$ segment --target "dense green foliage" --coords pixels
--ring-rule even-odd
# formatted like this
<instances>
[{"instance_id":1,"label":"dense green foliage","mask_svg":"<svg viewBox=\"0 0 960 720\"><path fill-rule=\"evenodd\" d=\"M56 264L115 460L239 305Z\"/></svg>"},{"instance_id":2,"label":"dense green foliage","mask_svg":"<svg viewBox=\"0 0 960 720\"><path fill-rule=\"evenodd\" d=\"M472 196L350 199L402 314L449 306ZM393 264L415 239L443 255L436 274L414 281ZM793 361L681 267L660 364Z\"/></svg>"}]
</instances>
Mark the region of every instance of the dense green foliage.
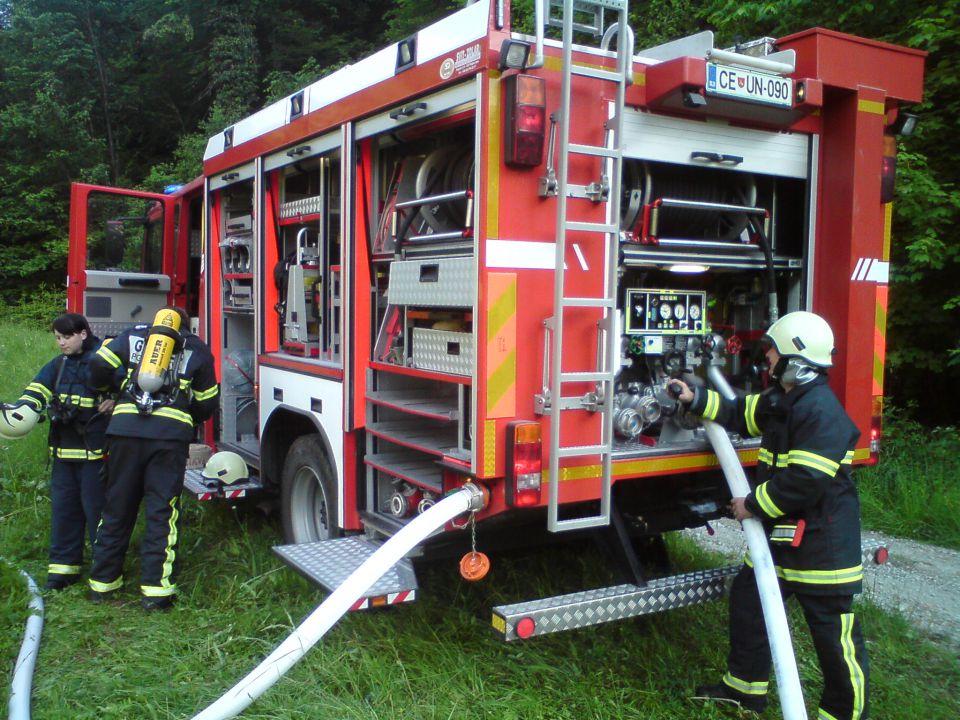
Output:
<instances>
[{"instance_id":1,"label":"dense green foliage","mask_svg":"<svg viewBox=\"0 0 960 720\"><path fill-rule=\"evenodd\" d=\"M185 182L198 174L206 138L261 106L462 5L462 0L320 0L308 4L289 0L169 0L159 3L136 0L0 0L0 296L7 302L40 283L59 284L64 278L70 182L112 183L157 191L169 182ZM632 6L632 18L639 49L706 28L715 28L719 44L762 35L781 36L816 25L929 51L922 125L917 134L901 143L893 251L894 269L889 318L889 394L924 421L942 425L956 421L951 398L960 393L960 296L954 281L960 262L960 242L952 231L960 219L960 192L955 161L960 147L954 128L960 105L960 0L915 4L884 0L839 4L826 0L661 0ZM529 23L531 0L514 0L516 21ZM935 376L941 391L929 394L930 376Z\"/></svg>"},{"instance_id":2,"label":"dense green foliage","mask_svg":"<svg viewBox=\"0 0 960 720\"><path fill-rule=\"evenodd\" d=\"M687 700L697 683L715 679L723 666L726 643L726 607L716 603L508 645L491 635L488 619L491 605L612 583L602 559L589 544L561 552L557 549L493 556L491 575L474 585L459 579L454 559L419 568L420 590L417 603L387 611L353 614L342 620L281 682L243 714L243 718L463 719L532 720L719 720L732 714ZM191 717L228 689L267 655L322 598L316 589L280 563L269 549L282 538L278 520L266 517L253 505L236 508L185 499L182 550L185 558L181 602L171 613L145 616L137 599L138 557L132 550L124 573L130 580L117 605L90 605L82 585L45 595L45 624L34 682L32 717L38 720L87 720L172 719ZM10 669L20 647L28 597L18 567L43 583L50 519L45 434L42 426L20 441L0 441L0 606L0 663ZM960 717L960 664L955 656L923 639L906 619L881 612L863 599L856 605L870 643L874 717L895 720ZM0 324L0 399L10 399L57 350L49 332L5 322ZM928 467L906 442L893 444L883 463L905 477L933 515L946 516L957 502L925 485ZM814 717L820 676L803 618L794 605L791 620L810 717ZM677 570L718 566L718 558L707 557L678 537L669 541ZM897 526L903 535L926 537L924 527ZM944 453L958 451L956 435L943 437ZM6 703L10 682L0 680L0 707ZM893 513L903 497L895 494L886 501ZM482 525L477 540L485 548ZM766 716L778 717L776 704ZM130 547L138 548L139 529Z\"/></svg>"}]
</instances>

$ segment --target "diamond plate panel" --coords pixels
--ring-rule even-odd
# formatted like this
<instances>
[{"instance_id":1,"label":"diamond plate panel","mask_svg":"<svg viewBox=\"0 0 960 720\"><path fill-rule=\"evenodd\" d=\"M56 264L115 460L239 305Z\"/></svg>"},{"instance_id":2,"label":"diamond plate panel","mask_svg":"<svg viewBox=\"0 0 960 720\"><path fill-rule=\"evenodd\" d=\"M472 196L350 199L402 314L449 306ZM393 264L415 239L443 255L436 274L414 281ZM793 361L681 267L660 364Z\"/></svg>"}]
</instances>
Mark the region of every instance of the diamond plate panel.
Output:
<instances>
[{"instance_id":1,"label":"diamond plate panel","mask_svg":"<svg viewBox=\"0 0 960 720\"><path fill-rule=\"evenodd\" d=\"M653 580L645 587L627 584L574 593L493 608L493 614L503 620L500 626L507 641L519 639L516 633L516 623L525 617L533 620L535 625L532 637L698 604L721 598L726 593L728 581L740 570L741 564L716 569L694 572Z\"/></svg>"},{"instance_id":2,"label":"diamond plate panel","mask_svg":"<svg viewBox=\"0 0 960 720\"><path fill-rule=\"evenodd\" d=\"M388 299L391 304L433 307L472 307L476 293L476 285L474 259L470 257L407 261L399 261L391 264L388 288Z\"/></svg>"},{"instance_id":3,"label":"diamond plate panel","mask_svg":"<svg viewBox=\"0 0 960 720\"><path fill-rule=\"evenodd\" d=\"M382 545L360 537L346 537L331 540L293 545L276 546L272 549L283 561L329 591L335 589ZM371 597L418 589L418 585L412 563L409 559L403 558L365 592L362 597Z\"/></svg>"},{"instance_id":4,"label":"diamond plate panel","mask_svg":"<svg viewBox=\"0 0 960 720\"><path fill-rule=\"evenodd\" d=\"M411 357L415 368L462 375L472 375L474 362L474 344L472 334L419 328L414 328L413 332Z\"/></svg>"}]
</instances>

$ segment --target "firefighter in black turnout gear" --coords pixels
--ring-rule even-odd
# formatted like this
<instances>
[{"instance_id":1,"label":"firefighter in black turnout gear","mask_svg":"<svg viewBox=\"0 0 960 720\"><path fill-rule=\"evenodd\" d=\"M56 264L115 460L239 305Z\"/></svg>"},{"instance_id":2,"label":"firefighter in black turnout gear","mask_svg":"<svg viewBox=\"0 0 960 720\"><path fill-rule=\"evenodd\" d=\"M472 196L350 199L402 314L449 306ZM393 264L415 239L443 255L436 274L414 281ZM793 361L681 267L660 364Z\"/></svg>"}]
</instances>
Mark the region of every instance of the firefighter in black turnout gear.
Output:
<instances>
[{"instance_id":1,"label":"firefighter in black turnout gear","mask_svg":"<svg viewBox=\"0 0 960 720\"><path fill-rule=\"evenodd\" d=\"M105 343L90 364L91 381L98 387L119 385L120 393L107 431L108 477L103 517L96 537L93 566L90 576L90 599L98 603L122 587L124 558L138 514L140 502L144 501L146 522L141 545L141 603L145 609L164 609L172 606L177 590L179 530L179 505L190 441L194 439L196 428L211 416L217 404L218 389L213 358L207 346L187 330L189 319L183 310L168 307L158 313L153 326L138 326Z\"/></svg>"},{"instance_id":2,"label":"firefighter in black turnout gear","mask_svg":"<svg viewBox=\"0 0 960 720\"><path fill-rule=\"evenodd\" d=\"M68 312L55 319L51 328L62 353L42 367L14 406L35 411L34 420L45 410L50 421L48 439L52 463L50 493L51 501L51 523L47 589L60 590L79 581L83 562L85 529L92 545L104 500L103 451L108 412L113 402L88 386L87 367L100 343L91 330L85 316ZM7 422L4 426L14 434L0 432L6 437L15 437L30 431L27 425L16 427Z\"/></svg>"},{"instance_id":3,"label":"firefighter in black turnout gear","mask_svg":"<svg viewBox=\"0 0 960 720\"><path fill-rule=\"evenodd\" d=\"M862 577L859 498L850 474L855 445L860 434L829 387L825 369L832 366L833 334L827 322L811 312L793 312L773 323L764 337L772 377L780 385L730 402L712 390L683 388L678 398L694 413L746 436L762 436L753 490L745 497L732 500L731 509L738 521L755 516L764 523L784 599L793 594L801 605L812 636L825 682L818 710L818 720L866 720L869 711L868 660L860 623L853 611L853 596L862 590ZM697 688L697 696L735 701L756 713L766 708L771 656L754 572L748 555L732 586L729 603L730 641L727 669L721 683Z\"/></svg>"}]
</instances>

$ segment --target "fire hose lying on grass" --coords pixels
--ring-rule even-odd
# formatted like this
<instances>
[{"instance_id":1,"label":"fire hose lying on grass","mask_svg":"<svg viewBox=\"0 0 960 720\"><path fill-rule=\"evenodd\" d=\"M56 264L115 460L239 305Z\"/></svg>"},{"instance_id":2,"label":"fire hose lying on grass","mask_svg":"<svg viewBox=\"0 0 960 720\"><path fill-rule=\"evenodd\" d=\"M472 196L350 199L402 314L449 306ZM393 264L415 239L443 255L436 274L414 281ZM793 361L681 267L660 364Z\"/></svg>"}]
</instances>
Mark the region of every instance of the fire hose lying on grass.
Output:
<instances>
[{"instance_id":1,"label":"fire hose lying on grass","mask_svg":"<svg viewBox=\"0 0 960 720\"><path fill-rule=\"evenodd\" d=\"M8 706L10 720L30 720L30 704L32 679L37 657L43 625L44 604L36 584L30 575L21 570L20 573L25 577L31 597L29 603L30 614L27 620L24 637L14 669Z\"/></svg>"},{"instance_id":2,"label":"fire hose lying on grass","mask_svg":"<svg viewBox=\"0 0 960 720\"><path fill-rule=\"evenodd\" d=\"M218 720L235 717L281 678L285 672L304 656L323 636L375 582L409 552L441 526L463 513L480 510L484 502L483 491L475 485L467 484L415 518L382 546L362 564L307 617L294 632L251 672L231 689L207 708L195 716L194 720Z\"/></svg>"}]
</instances>

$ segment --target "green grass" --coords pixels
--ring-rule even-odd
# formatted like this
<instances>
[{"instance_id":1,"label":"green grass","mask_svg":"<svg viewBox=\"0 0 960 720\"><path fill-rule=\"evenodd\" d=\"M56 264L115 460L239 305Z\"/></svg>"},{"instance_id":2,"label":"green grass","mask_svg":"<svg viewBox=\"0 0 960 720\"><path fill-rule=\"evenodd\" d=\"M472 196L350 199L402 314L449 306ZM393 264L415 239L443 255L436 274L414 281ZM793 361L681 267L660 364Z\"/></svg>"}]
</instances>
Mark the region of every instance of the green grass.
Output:
<instances>
[{"instance_id":1,"label":"green grass","mask_svg":"<svg viewBox=\"0 0 960 720\"><path fill-rule=\"evenodd\" d=\"M491 605L611 582L594 551L587 545L574 552L536 551L494 557L490 576L476 585L460 580L454 560L420 568L420 600L408 606L347 616L280 682L242 716L268 719L551 720L712 720L736 715L687 700L696 684L718 678L726 652L726 607L717 603L516 643L503 643L488 629ZM286 568L269 551L281 536L277 522L250 508L186 501L184 506L182 598L171 613L147 615L139 608L135 585L123 591L119 605L90 605L81 586L45 596L46 620L33 694L34 720L108 720L189 718L218 697L263 659L323 598L320 592ZM873 663L874 719L907 720L960 717L958 659L916 635L904 620L859 603ZM0 549L15 564L43 582L49 518L43 434L36 430L28 439L0 446ZM34 369L54 352L48 335L7 326L0 335L0 388L8 398L30 379ZM21 640L27 600L21 577L0 562L0 656L11 668ZM802 618L795 608L791 612L803 685L812 717L819 688L819 673ZM715 566L718 561L673 537L671 543L678 569ZM134 581L139 575L135 535L125 574ZM0 702L7 702L8 680L0 683ZM779 716L776 706L765 717Z\"/></svg>"},{"instance_id":2,"label":"green grass","mask_svg":"<svg viewBox=\"0 0 960 720\"><path fill-rule=\"evenodd\" d=\"M864 525L870 528L960 550L960 433L956 427L928 429L892 410L885 418L885 433L881 447L880 461L877 466L861 470L858 475Z\"/></svg>"}]
</instances>

